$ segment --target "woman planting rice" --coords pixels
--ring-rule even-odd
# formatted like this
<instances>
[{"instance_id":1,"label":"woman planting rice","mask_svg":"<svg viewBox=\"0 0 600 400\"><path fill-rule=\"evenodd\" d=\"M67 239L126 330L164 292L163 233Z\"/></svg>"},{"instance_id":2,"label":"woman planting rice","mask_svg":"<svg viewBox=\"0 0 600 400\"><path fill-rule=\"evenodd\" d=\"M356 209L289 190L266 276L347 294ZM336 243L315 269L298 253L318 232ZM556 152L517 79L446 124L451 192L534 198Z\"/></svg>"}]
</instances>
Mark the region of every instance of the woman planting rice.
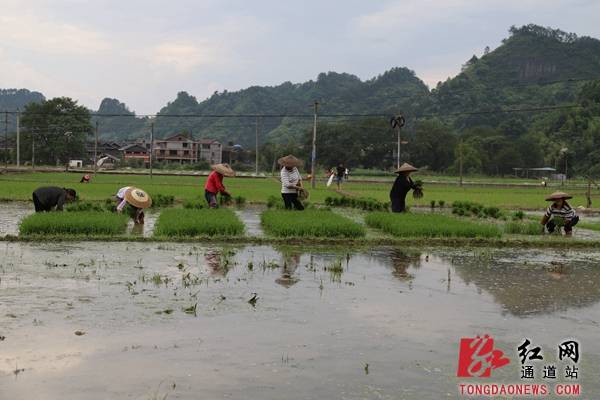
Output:
<instances>
[{"instance_id":1,"label":"woman planting rice","mask_svg":"<svg viewBox=\"0 0 600 400\"><path fill-rule=\"evenodd\" d=\"M54 210L59 211L63 211L63 205L66 203L72 202L76 200L76 192L74 189L55 187L42 187L35 190L32 195L35 209L36 212L50 211Z\"/></svg>"},{"instance_id":2,"label":"woman planting rice","mask_svg":"<svg viewBox=\"0 0 600 400\"><path fill-rule=\"evenodd\" d=\"M302 161L292 155L288 155L279 159L278 162L282 167L280 175L282 185L281 192L286 209L291 210L292 208L298 210L305 210L299 198L299 194L306 197L307 193L302 186L302 179L297 167L302 166Z\"/></svg>"},{"instance_id":3,"label":"woman planting rice","mask_svg":"<svg viewBox=\"0 0 600 400\"><path fill-rule=\"evenodd\" d=\"M570 237L572 234L572 228L579 222L579 218L576 214L575 210L570 206L566 200L573 197L564 192L556 191L545 200L554 202L548 207L540 223L545 226L549 233L554 233L556 228L564 227L565 235Z\"/></svg>"},{"instance_id":4,"label":"woman planting rice","mask_svg":"<svg viewBox=\"0 0 600 400\"><path fill-rule=\"evenodd\" d=\"M132 187L123 187L117 192L116 196L118 203L116 210L117 212L121 213L125 210L128 215L133 219L135 224L144 224L144 214L143 209L150 207L152 205L152 201L149 195L144 191L138 188Z\"/></svg>"},{"instance_id":5,"label":"woman planting rice","mask_svg":"<svg viewBox=\"0 0 600 400\"><path fill-rule=\"evenodd\" d=\"M228 164L224 163L210 166L213 170L208 177L205 186L205 198L210 208L218 208L217 195L219 193L230 198L231 195L226 190L222 182L225 176L230 177L235 176L235 172Z\"/></svg>"},{"instance_id":6,"label":"woman planting rice","mask_svg":"<svg viewBox=\"0 0 600 400\"><path fill-rule=\"evenodd\" d=\"M410 177L411 172L418 171L418 169L407 163L403 163L396 172L398 175L390 192L390 196L392 212L402 212L406 211L405 199L408 192L412 189L414 190L415 197L422 196L422 190L420 186L415 184Z\"/></svg>"}]
</instances>

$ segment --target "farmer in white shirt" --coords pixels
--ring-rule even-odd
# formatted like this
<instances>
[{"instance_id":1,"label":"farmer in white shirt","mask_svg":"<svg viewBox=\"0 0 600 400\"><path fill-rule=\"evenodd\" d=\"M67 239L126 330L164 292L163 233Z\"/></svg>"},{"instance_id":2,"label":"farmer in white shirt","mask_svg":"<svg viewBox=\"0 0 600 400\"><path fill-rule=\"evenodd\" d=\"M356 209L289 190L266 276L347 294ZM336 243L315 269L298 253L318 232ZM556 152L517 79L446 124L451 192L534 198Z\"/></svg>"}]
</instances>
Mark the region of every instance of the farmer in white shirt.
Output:
<instances>
[{"instance_id":1,"label":"farmer in white shirt","mask_svg":"<svg viewBox=\"0 0 600 400\"><path fill-rule=\"evenodd\" d=\"M303 192L305 190L302 186L302 179L297 167L302 166L302 161L291 155L279 158L278 162L282 167L280 174L281 178L282 187L281 191L285 206L286 209L305 210L299 198L299 192Z\"/></svg>"}]
</instances>

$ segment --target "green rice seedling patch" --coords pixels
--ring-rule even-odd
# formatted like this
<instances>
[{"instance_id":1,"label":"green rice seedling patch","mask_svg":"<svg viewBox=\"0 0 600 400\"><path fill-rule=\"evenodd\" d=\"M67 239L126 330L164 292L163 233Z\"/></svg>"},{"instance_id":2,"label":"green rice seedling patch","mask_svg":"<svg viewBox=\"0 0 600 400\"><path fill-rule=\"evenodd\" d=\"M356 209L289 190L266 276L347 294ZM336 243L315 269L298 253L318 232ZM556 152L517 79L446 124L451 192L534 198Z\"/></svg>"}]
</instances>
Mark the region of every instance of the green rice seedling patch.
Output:
<instances>
[{"instance_id":1,"label":"green rice seedling patch","mask_svg":"<svg viewBox=\"0 0 600 400\"><path fill-rule=\"evenodd\" d=\"M244 225L237 217L234 212L228 209L167 209L161 212L155 227L154 236L161 236L180 237L191 236L229 236L242 234L244 230Z\"/></svg>"},{"instance_id":2,"label":"green rice seedling patch","mask_svg":"<svg viewBox=\"0 0 600 400\"><path fill-rule=\"evenodd\" d=\"M532 235L539 235L543 234L543 226L538 222L526 221L522 221L513 221L507 222L504 226L504 232L509 234Z\"/></svg>"},{"instance_id":3,"label":"green rice seedling patch","mask_svg":"<svg viewBox=\"0 0 600 400\"><path fill-rule=\"evenodd\" d=\"M91 236L96 235L116 235L125 233L128 220L126 215L105 212L89 211L76 211L72 212L50 212L33 214L25 218L20 225L20 234L25 235L87 235Z\"/></svg>"},{"instance_id":4,"label":"green rice seedling patch","mask_svg":"<svg viewBox=\"0 0 600 400\"><path fill-rule=\"evenodd\" d=\"M368 226L379 229L394 236L403 237L466 237L470 238L481 237L489 238L501 236L501 231L496 224L484 224L440 214L414 214L408 213L396 214L381 212L369 213L365 216L365 221Z\"/></svg>"},{"instance_id":5,"label":"green rice seedling patch","mask_svg":"<svg viewBox=\"0 0 600 400\"><path fill-rule=\"evenodd\" d=\"M345 237L350 238L365 237L365 227L344 217L327 210L310 209L302 211L303 212L271 209L262 213L261 218L261 222L264 229L269 235L284 237L312 237L335 238Z\"/></svg>"}]
</instances>

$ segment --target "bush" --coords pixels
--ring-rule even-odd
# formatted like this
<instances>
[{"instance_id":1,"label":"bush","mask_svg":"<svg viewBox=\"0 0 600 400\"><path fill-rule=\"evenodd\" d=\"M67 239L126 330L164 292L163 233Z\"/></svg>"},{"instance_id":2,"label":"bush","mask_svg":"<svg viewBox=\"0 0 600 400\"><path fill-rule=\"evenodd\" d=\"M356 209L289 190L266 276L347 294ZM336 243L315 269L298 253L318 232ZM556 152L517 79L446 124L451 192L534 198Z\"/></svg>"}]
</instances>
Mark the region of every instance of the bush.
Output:
<instances>
[{"instance_id":1,"label":"bush","mask_svg":"<svg viewBox=\"0 0 600 400\"><path fill-rule=\"evenodd\" d=\"M363 226L333 212L324 210L316 210L311 210L298 211L276 210L268 210L262 213L261 218L262 225L266 232L275 236L290 237L345 237L352 238L365 236L365 230Z\"/></svg>"},{"instance_id":2,"label":"bush","mask_svg":"<svg viewBox=\"0 0 600 400\"><path fill-rule=\"evenodd\" d=\"M439 207L442 208L445 206L445 201L443 200L439 200L438 203Z\"/></svg>"},{"instance_id":3,"label":"bush","mask_svg":"<svg viewBox=\"0 0 600 400\"><path fill-rule=\"evenodd\" d=\"M490 224L481 224L463 220L450 216L439 214L415 214L403 213L399 214L381 213L369 213L365 218L367 225L384 231L395 236L404 237L501 237L501 230L496 225Z\"/></svg>"},{"instance_id":4,"label":"bush","mask_svg":"<svg viewBox=\"0 0 600 400\"><path fill-rule=\"evenodd\" d=\"M244 225L231 210L225 209L167 209L161 212L155 227L154 236L169 236L176 237L191 236L189 237L207 235L211 236L220 235L226 235L230 236L243 234L244 229Z\"/></svg>"},{"instance_id":5,"label":"bush","mask_svg":"<svg viewBox=\"0 0 600 400\"><path fill-rule=\"evenodd\" d=\"M53 212L37 213L29 216L22 221L20 225L20 233L26 235L33 234L56 235L112 235L124 233L127 225L128 219L126 215L104 212L90 211L74 211L69 213Z\"/></svg>"}]
</instances>

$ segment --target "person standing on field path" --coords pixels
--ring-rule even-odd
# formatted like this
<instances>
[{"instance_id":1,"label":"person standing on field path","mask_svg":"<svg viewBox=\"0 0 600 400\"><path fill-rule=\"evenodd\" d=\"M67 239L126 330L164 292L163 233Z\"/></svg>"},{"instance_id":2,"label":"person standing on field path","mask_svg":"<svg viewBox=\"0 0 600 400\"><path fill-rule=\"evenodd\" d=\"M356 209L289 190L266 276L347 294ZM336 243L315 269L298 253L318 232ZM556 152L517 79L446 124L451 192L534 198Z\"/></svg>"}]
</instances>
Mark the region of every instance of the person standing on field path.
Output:
<instances>
[{"instance_id":1,"label":"person standing on field path","mask_svg":"<svg viewBox=\"0 0 600 400\"><path fill-rule=\"evenodd\" d=\"M337 189L340 190L342 189L342 182L343 182L346 171L346 169L343 163L339 163L336 169L336 177Z\"/></svg>"},{"instance_id":2,"label":"person standing on field path","mask_svg":"<svg viewBox=\"0 0 600 400\"><path fill-rule=\"evenodd\" d=\"M392 212L405 212L406 208L405 199L407 194L411 189L415 189L417 187L414 183L410 176L411 173L419 170L408 163L404 163L396 172L398 175L390 192L390 196Z\"/></svg>"}]
</instances>

